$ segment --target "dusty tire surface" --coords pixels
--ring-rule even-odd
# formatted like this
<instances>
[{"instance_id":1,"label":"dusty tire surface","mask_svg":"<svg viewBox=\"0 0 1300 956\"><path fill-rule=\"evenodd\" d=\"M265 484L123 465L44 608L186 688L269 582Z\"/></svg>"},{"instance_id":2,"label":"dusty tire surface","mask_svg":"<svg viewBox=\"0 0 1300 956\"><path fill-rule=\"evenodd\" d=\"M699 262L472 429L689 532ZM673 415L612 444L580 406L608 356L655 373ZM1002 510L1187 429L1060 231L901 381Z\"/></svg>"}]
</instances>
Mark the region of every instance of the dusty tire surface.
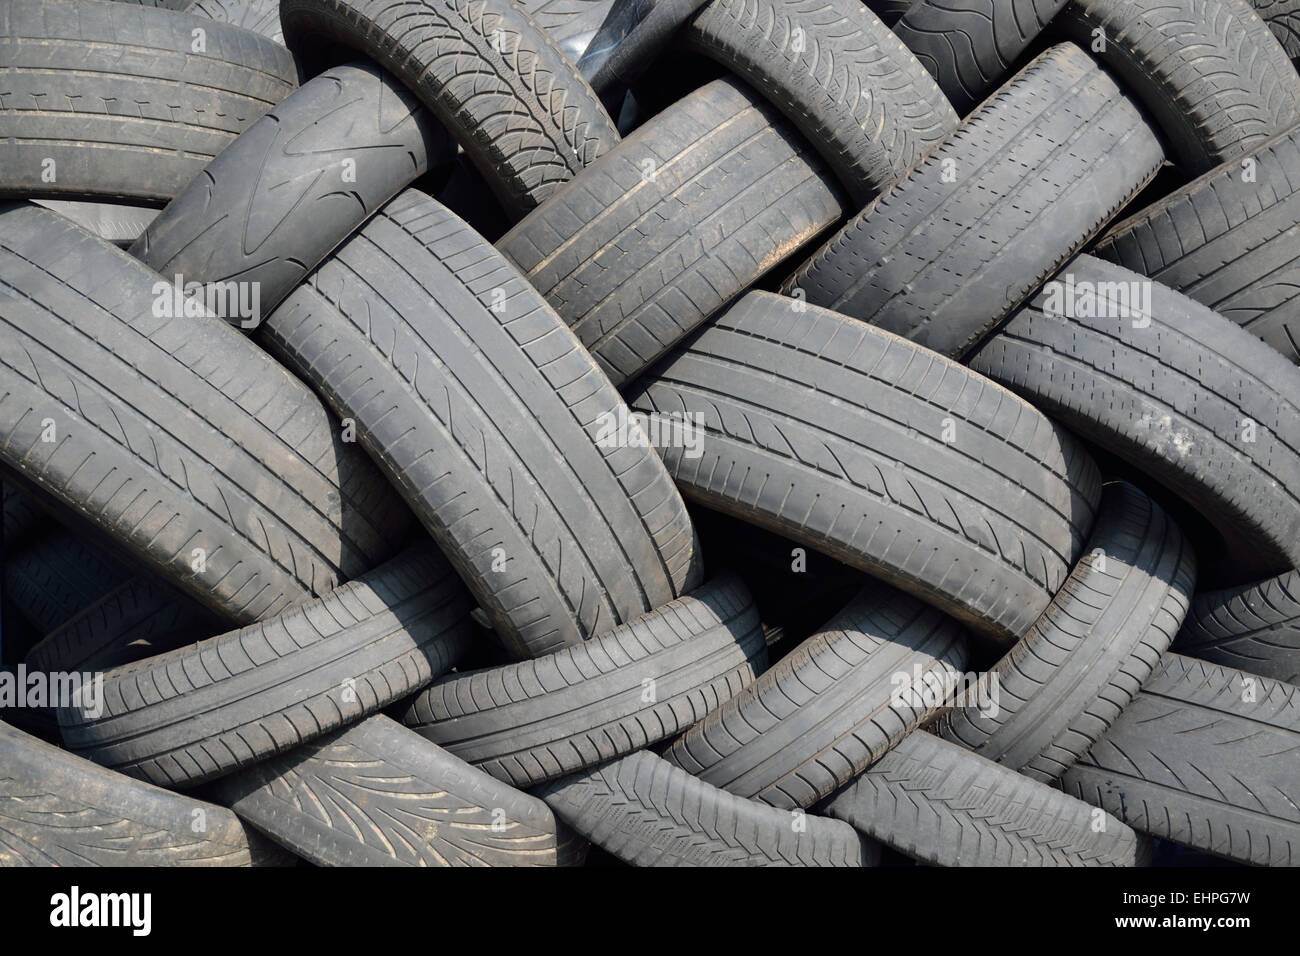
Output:
<instances>
[{"instance_id":1,"label":"dusty tire surface","mask_svg":"<svg viewBox=\"0 0 1300 956\"><path fill-rule=\"evenodd\" d=\"M1259 582L1197 594L1188 617L1173 648L1179 653L1290 684L1300 684L1300 573L1294 570Z\"/></svg>"}]
</instances>

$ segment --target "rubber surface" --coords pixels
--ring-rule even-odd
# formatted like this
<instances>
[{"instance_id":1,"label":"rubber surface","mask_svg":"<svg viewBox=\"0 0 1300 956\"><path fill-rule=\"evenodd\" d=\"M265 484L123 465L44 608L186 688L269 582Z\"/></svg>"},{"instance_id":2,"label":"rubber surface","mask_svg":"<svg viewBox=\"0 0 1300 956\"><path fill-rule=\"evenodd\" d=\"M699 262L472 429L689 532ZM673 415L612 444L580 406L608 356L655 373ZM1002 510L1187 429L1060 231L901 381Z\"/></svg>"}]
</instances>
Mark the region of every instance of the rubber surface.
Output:
<instances>
[{"instance_id":1,"label":"rubber surface","mask_svg":"<svg viewBox=\"0 0 1300 956\"><path fill-rule=\"evenodd\" d=\"M1294 60L1300 59L1300 0L1251 0L1252 4L1261 18L1267 23L1287 54Z\"/></svg>"},{"instance_id":2,"label":"rubber surface","mask_svg":"<svg viewBox=\"0 0 1300 956\"><path fill-rule=\"evenodd\" d=\"M1290 684L1300 684L1300 572L1290 571L1282 575L1251 584L1200 593L1194 599L1190 613L1174 646L1180 653Z\"/></svg>"},{"instance_id":3,"label":"rubber surface","mask_svg":"<svg viewBox=\"0 0 1300 956\"><path fill-rule=\"evenodd\" d=\"M262 35L283 46L283 35L280 24L279 0L195 0L185 9L188 13L235 25Z\"/></svg>"}]
</instances>

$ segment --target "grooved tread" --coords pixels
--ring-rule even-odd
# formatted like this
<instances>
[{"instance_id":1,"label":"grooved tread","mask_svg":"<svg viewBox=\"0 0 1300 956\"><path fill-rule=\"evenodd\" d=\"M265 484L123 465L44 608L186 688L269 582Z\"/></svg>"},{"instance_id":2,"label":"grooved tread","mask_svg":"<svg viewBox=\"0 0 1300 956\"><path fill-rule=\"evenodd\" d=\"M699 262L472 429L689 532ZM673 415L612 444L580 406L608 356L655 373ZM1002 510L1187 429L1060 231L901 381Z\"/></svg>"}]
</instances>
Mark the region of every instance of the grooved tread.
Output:
<instances>
[{"instance_id":1,"label":"grooved tread","mask_svg":"<svg viewBox=\"0 0 1300 956\"><path fill-rule=\"evenodd\" d=\"M1294 570L1256 583L1196 594L1191 610L1174 648L1181 653L1291 684L1300 684L1300 573Z\"/></svg>"}]
</instances>

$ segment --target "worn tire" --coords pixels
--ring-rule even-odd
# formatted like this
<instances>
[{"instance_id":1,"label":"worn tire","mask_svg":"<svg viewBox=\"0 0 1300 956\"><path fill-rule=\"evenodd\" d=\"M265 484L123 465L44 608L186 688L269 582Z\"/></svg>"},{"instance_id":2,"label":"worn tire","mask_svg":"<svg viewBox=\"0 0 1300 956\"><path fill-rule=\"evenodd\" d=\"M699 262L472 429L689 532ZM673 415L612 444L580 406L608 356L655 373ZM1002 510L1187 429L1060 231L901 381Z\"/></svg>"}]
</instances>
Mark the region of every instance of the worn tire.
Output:
<instances>
[{"instance_id":1,"label":"worn tire","mask_svg":"<svg viewBox=\"0 0 1300 956\"><path fill-rule=\"evenodd\" d=\"M435 0L416 6L385 0L281 0L281 19L286 43L299 57L308 76L347 57L336 48L351 48L376 61L413 91L457 140L511 215L519 218L619 140L617 131L591 88L570 61L521 7L509 0ZM507 53L497 52L492 43L494 34Z\"/></svg>"},{"instance_id":2,"label":"worn tire","mask_svg":"<svg viewBox=\"0 0 1300 956\"><path fill-rule=\"evenodd\" d=\"M1108 811L1132 827L1158 837L1246 863L1294 867L1300 857L1300 766L1294 758L1300 743L1300 688L1168 653L1146 684L1103 738L1064 776L1064 790Z\"/></svg>"},{"instance_id":3,"label":"worn tire","mask_svg":"<svg viewBox=\"0 0 1300 956\"><path fill-rule=\"evenodd\" d=\"M1055 781L1104 733L1138 691L1172 641L1186 615L1194 587L1196 558L1181 533L1155 502L1129 484L1109 484L1086 552L1046 611L1009 654L988 671L998 690L997 707L987 714L969 702L943 714L931 729L951 742L1045 784Z\"/></svg>"},{"instance_id":4,"label":"worn tire","mask_svg":"<svg viewBox=\"0 0 1300 956\"><path fill-rule=\"evenodd\" d=\"M1250 0L1256 11L1269 27L1287 54L1293 61L1300 60L1300 0Z\"/></svg>"},{"instance_id":5,"label":"worn tire","mask_svg":"<svg viewBox=\"0 0 1300 956\"><path fill-rule=\"evenodd\" d=\"M59 720L66 747L105 766L170 788L197 784L284 751L368 715L415 691L451 667L468 648L470 600L449 566L430 544L420 544L331 594L254 625L109 671L104 676L102 713L97 716L75 708L60 707Z\"/></svg>"},{"instance_id":6,"label":"worn tire","mask_svg":"<svg viewBox=\"0 0 1300 956\"><path fill-rule=\"evenodd\" d=\"M1030 295L1153 178L1164 160L1161 145L1137 108L1084 52L1071 44L1060 44L1038 57L965 121L954 135L849 222L785 283L783 292L801 291L807 301L867 321L948 356L961 357Z\"/></svg>"},{"instance_id":7,"label":"worn tire","mask_svg":"<svg viewBox=\"0 0 1300 956\"><path fill-rule=\"evenodd\" d=\"M625 384L705 320L840 219L846 207L836 183L819 158L773 108L740 83L723 78L693 92L654 117L517 224L496 244L567 322L615 385ZM654 178L645 178L646 162L653 163Z\"/></svg>"},{"instance_id":8,"label":"worn tire","mask_svg":"<svg viewBox=\"0 0 1300 956\"><path fill-rule=\"evenodd\" d=\"M1290 684L1300 684L1300 572L1290 571L1282 575L1251 584L1200 593L1194 599L1190 613L1173 647L1180 653Z\"/></svg>"},{"instance_id":9,"label":"worn tire","mask_svg":"<svg viewBox=\"0 0 1300 956\"><path fill-rule=\"evenodd\" d=\"M216 786L215 797L244 820L309 862L324 866L558 866L556 818L544 803L481 772L383 715L377 715L223 779Z\"/></svg>"},{"instance_id":10,"label":"worn tire","mask_svg":"<svg viewBox=\"0 0 1300 956\"><path fill-rule=\"evenodd\" d=\"M58 628L83 609L93 604L128 578L131 573L101 549L82 539L69 529L53 524L26 546L7 554L4 564L4 596L43 636Z\"/></svg>"},{"instance_id":11,"label":"worn tire","mask_svg":"<svg viewBox=\"0 0 1300 956\"><path fill-rule=\"evenodd\" d=\"M35 199L35 203L59 213L93 235L125 249L140 236L159 212L156 208L122 203L90 202L49 199Z\"/></svg>"},{"instance_id":12,"label":"worn tire","mask_svg":"<svg viewBox=\"0 0 1300 956\"><path fill-rule=\"evenodd\" d=\"M866 587L842 611L750 685L681 735L664 753L664 758L715 787L782 809L807 808L849 782L944 705L943 697L927 702L919 691L931 680L951 688L966 664L966 646L960 627L944 614L886 585L874 583Z\"/></svg>"},{"instance_id":13,"label":"worn tire","mask_svg":"<svg viewBox=\"0 0 1300 956\"><path fill-rule=\"evenodd\" d=\"M283 34L280 23L279 0L195 0L185 10L191 14L235 25L266 37L278 44L284 45Z\"/></svg>"},{"instance_id":14,"label":"worn tire","mask_svg":"<svg viewBox=\"0 0 1300 956\"><path fill-rule=\"evenodd\" d=\"M1108 815L1099 831L1092 806L925 732L914 731L820 809L829 816L850 823L861 832L928 865L951 867L983 867L1144 866L1150 863L1151 841Z\"/></svg>"},{"instance_id":15,"label":"worn tire","mask_svg":"<svg viewBox=\"0 0 1300 956\"><path fill-rule=\"evenodd\" d=\"M0 297L0 463L65 508L68 519L88 523L170 582L231 621L249 622L292 606L374 566L399 545L410 517L361 450L342 441L338 424L315 395L232 328L208 314L154 317L156 273L51 212L28 204L0 204L0 275L13 294Z\"/></svg>"},{"instance_id":16,"label":"worn tire","mask_svg":"<svg viewBox=\"0 0 1300 956\"><path fill-rule=\"evenodd\" d=\"M1169 144L1170 158L1194 175L1242 155L1300 122L1300 77L1275 38L1247 0L1171 0L1159 3L1136 3L1131 0L1072 0L1055 22L1080 45L1092 50L1094 29L1105 30L1106 50L1095 54L1145 106Z\"/></svg>"},{"instance_id":17,"label":"worn tire","mask_svg":"<svg viewBox=\"0 0 1300 956\"><path fill-rule=\"evenodd\" d=\"M1251 152L1256 181L1242 182L1244 159L1226 163L1113 227L1092 250L1092 254L1138 272L1195 299L1260 337L1294 362L1300 363L1300 126Z\"/></svg>"},{"instance_id":18,"label":"worn tire","mask_svg":"<svg viewBox=\"0 0 1300 956\"><path fill-rule=\"evenodd\" d=\"M1015 390L1069 428L1135 466L1188 501L1226 533L1245 538L1262 573L1281 573L1300 561L1300 368L1235 324L1190 299L1117 266L1082 255L1063 270L1056 286L1043 291L970 359L971 368ZM1077 315L1064 320L1044 313L1065 304L1071 275L1082 306L1082 290L1094 289L1107 305L1069 311L1109 311L1117 317L1099 318ZM1133 299L1143 288L1151 288L1150 305ZM1122 315L1125 294L1130 315Z\"/></svg>"},{"instance_id":19,"label":"worn tire","mask_svg":"<svg viewBox=\"0 0 1300 956\"><path fill-rule=\"evenodd\" d=\"M828 162L858 208L906 172L957 127L958 117L936 84L895 35L858 0L710 0L680 32L686 47L716 60L768 98Z\"/></svg>"},{"instance_id":20,"label":"worn tire","mask_svg":"<svg viewBox=\"0 0 1300 956\"><path fill-rule=\"evenodd\" d=\"M67 0L55 4L34 0L7 0L0 22L0 60L6 67L0 86L0 196L65 198L102 197L166 203L240 132L295 88L296 68L286 49L241 29L165 9L99 0ZM206 51L194 53L192 30L203 29Z\"/></svg>"},{"instance_id":21,"label":"worn tire","mask_svg":"<svg viewBox=\"0 0 1300 956\"><path fill-rule=\"evenodd\" d=\"M1006 645L1026 631L1064 581L1090 529L1101 486L1095 463L1075 440L1026 403L961 366L899 337L845 317L767 293L751 293L636 383L628 400L661 435L683 414L701 432L698 457L688 457L685 446L660 447L665 463L689 499L771 530L897 585Z\"/></svg>"},{"instance_id":22,"label":"worn tire","mask_svg":"<svg viewBox=\"0 0 1300 956\"><path fill-rule=\"evenodd\" d=\"M535 791L561 819L601 848L627 863L643 867L849 867L874 866L880 859L879 845L862 838L847 824L813 815L802 815L803 829L795 828L789 813L717 789L643 749L593 769L552 782Z\"/></svg>"},{"instance_id":23,"label":"worn tire","mask_svg":"<svg viewBox=\"0 0 1300 956\"><path fill-rule=\"evenodd\" d=\"M403 712L402 721L460 758L517 787L527 787L595 765L675 735L748 685L766 665L766 643L751 596L737 577L728 575L583 645L565 648L544 658L450 676L423 691Z\"/></svg>"}]
</instances>

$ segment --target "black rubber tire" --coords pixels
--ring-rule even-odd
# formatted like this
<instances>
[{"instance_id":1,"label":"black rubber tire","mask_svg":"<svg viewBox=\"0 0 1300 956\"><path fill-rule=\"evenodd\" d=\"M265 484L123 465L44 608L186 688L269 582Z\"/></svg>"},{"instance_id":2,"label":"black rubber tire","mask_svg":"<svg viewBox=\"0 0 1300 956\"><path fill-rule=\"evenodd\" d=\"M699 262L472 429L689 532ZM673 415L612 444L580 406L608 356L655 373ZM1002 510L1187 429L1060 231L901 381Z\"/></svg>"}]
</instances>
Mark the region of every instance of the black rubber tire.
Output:
<instances>
[{"instance_id":1,"label":"black rubber tire","mask_svg":"<svg viewBox=\"0 0 1300 956\"><path fill-rule=\"evenodd\" d=\"M950 103L961 116L970 113L997 85L1069 0L915 0L893 27L894 32L933 76Z\"/></svg>"},{"instance_id":2,"label":"black rubber tire","mask_svg":"<svg viewBox=\"0 0 1300 956\"><path fill-rule=\"evenodd\" d=\"M1193 601L1191 611L1173 647L1180 653L1290 684L1300 684L1300 572L1290 571L1280 576L1251 584L1198 594Z\"/></svg>"},{"instance_id":3,"label":"black rubber tire","mask_svg":"<svg viewBox=\"0 0 1300 956\"><path fill-rule=\"evenodd\" d=\"M207 314L154 317L160 276L112 246L90 236L49 210L26 204L0 204L0 353L0 463L67 509L66 516L106 534L119 548L224 617L242 623L277 613L372 567L401 544L410 516L360 449L343 441L339 425L316 396L233 328Z\"/></svg>"},{"instance_id":4,"label":"black rubber tire","mask_svg":"<svg viewBox=\"0 0 1300 956\"><path fill-rule=\"evenodd\" d=\"M1042 616L1016 646L987 673L998 688L997 706L987 713L969 704L947 711L931 728L933 732L990 760L1044 783L1053 782L1098 740L1136 694L1174 638L1187 613L1194 587L1196 563L1189 543L1157 504L1130 484L1108 484L1086 553Z\"/></svg>"},{"instance_id":5,"label":"black rubber tire","mask_svg":"<svg viewBox=\"0 0 1300 956\"><path fill-rule=\"evenodd\" d=\"M1131 0L1073 0L1055 21L1066 34L1087 49L1097 50L1093 31L1105 30L1106 48L1093 54L1125 83L1128 90L1144 105L1168 142L1170 158L1188 173L1198 174L1238 157L1300 122L1300 76L1274 37L1247 0L1171 0L1159 3L1138 3Z\"/></svg>"},{"instance_id":6,"label":"black rubber tire","mask_svg":"<svg viewBox=\"0 0 1300 956\"><path fill-rule=\"evenodd\" d=\"M341 417L355 419L357 435L460 572L502 640L516 657L532 656L596 636L688 591L702 573L693 530L684 504L653 448L597 441L605 418L627 416L626 406L563 321L503 257L446 208L412 189L392 201L313 273L264 324L262 340L280 359L325 396Z\"/></svg>"},{"instance_id":7,"label":"black rubber tire","mask_svg":"<svg viewBox=\"0 0 1300 956\"><path fill-rule=\"evenodd\" d=\"M556 820L550 809L537 798L514 789L467 764L385 716L377 715L219 781L213 798L230 807L242 819L309 862L323 866L558 866Z\"/></svg>"},{"instance_id":8,"label":"black rubber tire","mask_svg":"<svg viewBox=\"0 0 1300 956\"><path fill-rule=\"evenodd\" d=\"M0 722L0 868L12 866L252 866L256 852L242 823L226 808L167 791L102 768Z\"/></svg>"},{"instance_id":9,"label":"black rubber tire","mask_svg":"<svg viewBox=\"0 0 1300 956\"><path fill-rule=\"evenodd\" d=\"M756 94L735 80L719 79L691 93L656 116L551 197L498 241L497 247L550 302L616 386L629 382L672 346L763 276L839 221L847 206L833 177L799 134Z\"/></svg>"},{"instance_id":10,"label":"black rubber tire","mask_svg":"<svg viewBox=\"0 0 1300 956\"><path fill-rule=\"evenodd\" d=\"M1078 442L1026 403L961 366L903 339L840 315L765 293L750 293L637 383L628 400L662 435L670 416L689 415L702 432L698 458L688 458L684 447L660 447L665 463L689 499L771 530L888 581L937 606L1005 645L1027 630L1065 580L1084 543L1101 493L1097 467ZM954 441L941 440L950 427Z\"/></svg>"},{"instance_id":11,"label":"black rubber tire","mask_svg":"<svg viewBox=\"0 0 1300 956\"><path fill-rule=\"evenodd\" d=\"M1150 277L1193 298L1259 336L1292 361L1300 364L1300 131L1300 126L1252 152L1254 182L1243 182L1245 159L1225 164L1118 224L1091 250L1093 254Z\"/></svg>"},{"instance_id":12,"label":"black rubber tire","mask_svg":"<svg viewBox=\"0 0 1300 956\"><path fill-rule=\"evenodd\" d=\"M172 198L239 133L295 88L297 72L292 58L286 49L241 29L165 9L99 0L67 0L55 4L38 0L7 0L0 24L0 61L6 69L0 104L0 196L105 197L164 203ZM194 50L200 38L205 51Z\"/></svg>"},{"instance_id":13,"label":"black rubber tire","mask_svg":"<svg viewBox=\"0 0 1300 956\"><path fill-rule=\"evenodd\" d=\"M196 0L185 9L187 13L235 25L266 37L278 44L284 45L283 34L280 23L279 0Z\"/></svg>"},{"instance_id":14,"label":"black rubber tire","mask_svg":"<svg viewBox=\"0 0 1300 956\"><path fill-rule=\"evenodd\" d=\"M855 217L783 285L787 295L800 289L808 301L869 322L949 356L961 357L1030 295L1153 178L1163 162L1161 145L1138 109L1080 48L1063 43L1042 54L972 114L948 140Z\"/></svg>"},{"instance_id":15,"label":"black rubber tire","mask_svg":"<svg viewBox=\"0 0 1300 956\"><path fill-rule=\"evenodd\" d=\"M969 360L971 368L1015 390L1081 436L1097 443L1184 498L1227 534L1244 536L1262 574L1283 572L1300 561L1300 368L1235 324L1194 301L1127 270L1089 256L1080 256L1064 269L1057 281L1073 275L1076 289L1098 288L1100 283L1144 283L1152 290L1149 316L1060 319L1043 313L1055 306L1052 288L1040 294ZM1105 311L1119 312L1120 294L1113 286L1101 297L1111 304Z\"/></svg>"},{"instance_id":16,"label":"black rubber tire","mask_svg":"<svg viewBox=\"0 0 1300 956\"><path fill-rule=\"evenodd\" d=\"M768 98L823 156L859 208L905 173L956 128L959 119L935 82L894 33L858 0L710 0L680 32L686 47L716 60Z\"/></svg>"},{"instance_id":17,"label":"black rubber tire","mask_svg":"<svg viewBox=\"0 0 1300 956\"><path fill-rule=\"evenodd\" d=\"M36 203L59 213L93 235L120 247L127 247L140 236L158 213L157 208L120 203L90 202L49 199L36 199Z\"/></svg>"},{"instance_id":18,"label":"black rubber tire","mask_svg":"<svg viewBox=\"0 0 1300 956\"><path fill-rule=\"evenodd\" d=\"M880 861L880 845L862 838L847 824L798 811L793 814L718 790L644 749L591 770L550 783L535 791L565 822L602 849L629 864L642 867L850 867L873 866Z\"/></svg>"},{"instance_id":19,"label":"black rubber tire","mask_svg":"<svg viewBox=\"0 0 1300 956\"><path fill-rule=\"evenodd\" d=\"M324 598L313 600L271 619L105 673L102 713L95 715L72 707L59 708L59 721L67 748L116 770L168 787L188 786L209 780L304 743L374 712L414 692L451 667L469 647L471 601L448 564L431 544L422 543Z\"/></svg>"},{"instance_id":20,"label":"black rubber tire","mask_svg":"<svg viewBox=\"0 0 1300 956\"><path fill-rule=\"evenodd\" d=\"M4 566L4 595L41 634L48 634L97 601L128 578L131 573L101 549L81 539L69 529L54 524L25 546L7 554Z\"/></svg>"},{"instance_id":21,"label":"black rubber tire","mask_svg":"<svg viewBox=\"0 0 1300 956\"><path fill-rule=\"evenodd\" d=\"M391 0L281 0L281 19L286 43L299 57L308 76L349 57L337 47L354 49L377 62L413 90L457 140L512 216L520 217L547 198L560 185L618 142L618 133L593 91L571 62L522 8L509 0L435 0L416 6ZM505 52L495 50L493 36Z\"/></svg>"},{"instance_id":22,"label":"black rubber tire","mask_svg":"<svg viewBox=\"0 0 1300 956\"><path fill-rule=\"evenodd\" d=\"M896 23L911 5L914 0L867 0L865 5L874 12L882 21L891 26Z\"/></svg>"},{"instance_id":23,"label":"black rubber tire","mask_svg":"<svg viewBox=\"0 0 1300 956\"><path fill-rule=\"evenodd\" d=\"M750 594L737 577L727 575L600 638L534 660L449 676L423 691L403 712L402 721L461 759L516 787L530 786L595 765L674 736L751 683L767 664L766 643Z\"/></svg>"},{"instance_id":24,"label":"black rubber tire","mask_svg":"<svg viewBox=\"0 0 1300 956\"><path fill-rule=\"evenodd\" d=\"M1132 827L1158 837L1246 863L1293 867L1300 858L1300 764L1294 758L1300 743L1300 688L1172 654L1165 654L1150 679L1103 738L1064 777L1064 790L1111 813Z\"/></svg>"},{"instance_id":25,"label":"black rubber tire","mask_svg":"<svg viewBox=\"0 0 1300 956\"><path fill-rule=\"evenodd\" d=\"M820 809L829 816L850 823L861 832L928 865L951 867L1045 867L1146 866L1151 859L1151 841L1106 813L1099 818L1096 809L1061 792L923 731L914 731Z\"/></svg>"},{"instance_id":26,"label":"black rubber tire","mask_svg":"<svg viewBox=\"0 0 1300 956\"><path fill-rule=\"evenodd\" d=\"M886 585L874 583L863 589L842 611L750 685L680 736L662 756L713 786L782 809L808 808L850 781L944 705L946 693L928 700L922 690L931 680L945 688L954 686L968 660L961 628L944 614Z\"/></svg>"},{"instance_id":27,"label":"black rubber tire","mask_svg":"<svg viewBox=\"0 0 1300 956\"><path fill-rule=\"evenodd\" d=\"M578 63L591 41L609 16L615 4L614 0L517 0L517 2L550 37L571 61Z\"/></svg>"},{"instance_id":28,"label":"black rubber tire","mask_svg":"<svg viewBox=\"0 0 1300 956\"><path fill-rule=\"evenodd\" d=\"M1300 60L1300 0L1252 0L1252 4L1259 15L1266 22L1286 53L1293 61Z\"/></svg>"},{"instance_id":29,"label":"black rubber tire","mask_svg":"<svg viewBox=\"0 0 1300 956\"><path fill-rule=\"evenodd\" d=\"M265 316L333 250L399 191L452 153L445 135L412 94L376 66L358 62L334 67L304 84L239 137L160 213L128 251L166 278L179 274L188 282L225 282L233 279L260 283L260 308Z\"/></svg>"}]
</instances>

